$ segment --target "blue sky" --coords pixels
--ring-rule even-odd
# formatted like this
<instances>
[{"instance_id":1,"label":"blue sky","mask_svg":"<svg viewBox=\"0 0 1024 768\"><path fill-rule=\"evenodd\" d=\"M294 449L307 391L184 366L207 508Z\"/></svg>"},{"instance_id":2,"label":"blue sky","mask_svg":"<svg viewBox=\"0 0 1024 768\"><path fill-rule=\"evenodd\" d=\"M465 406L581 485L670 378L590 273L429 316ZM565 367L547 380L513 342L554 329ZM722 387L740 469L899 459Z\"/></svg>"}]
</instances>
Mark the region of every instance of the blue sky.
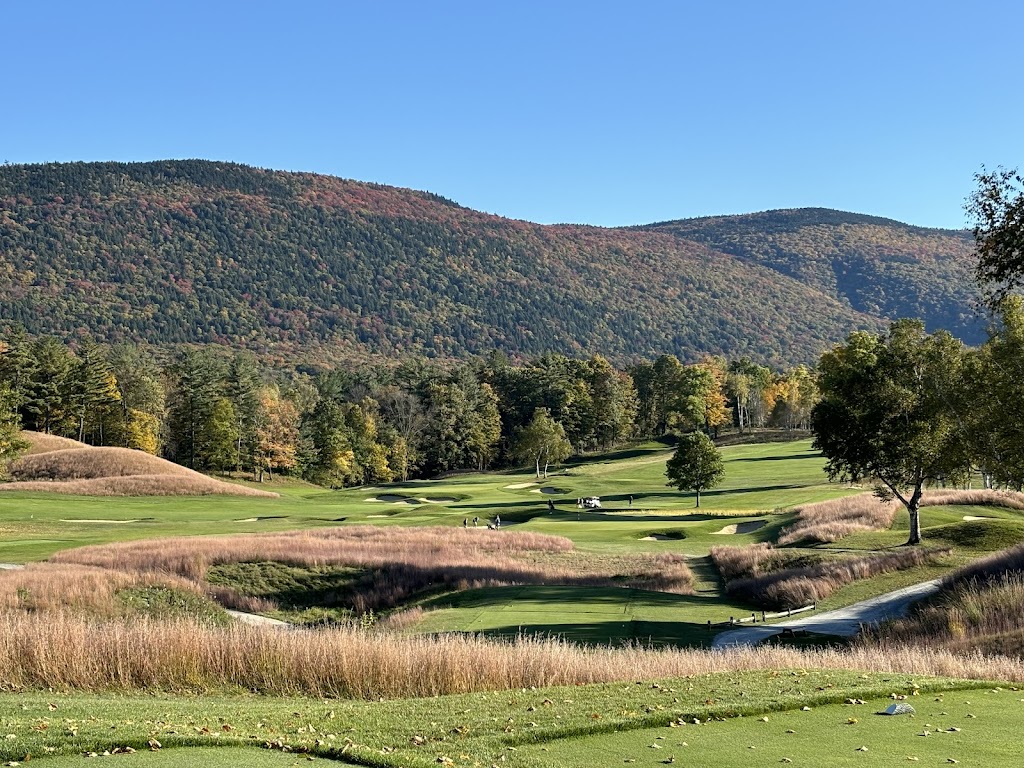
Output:
<instances>
[{"instance_id":1,"label":"blue sky","mask_svg":"<svg viewBox=\"0 0 1024 768\"><path fill-rule=\"evenodd\" d=\"M445 2L301 2L103 2L40 2L4 4L3 98L0 102L0 161L139 160L193 157L235 161L267 168L303 170L432 191L483 211L545 223L574 222L609 226L774 208L820 206L881 215L925 226L959 228L966 224L962 205L981 166L1024 165L1024 110L1019 37L1024 27L1024 4L1013 2L889 2L830 0L811 2Z\"/></svg>"}]
</instances>

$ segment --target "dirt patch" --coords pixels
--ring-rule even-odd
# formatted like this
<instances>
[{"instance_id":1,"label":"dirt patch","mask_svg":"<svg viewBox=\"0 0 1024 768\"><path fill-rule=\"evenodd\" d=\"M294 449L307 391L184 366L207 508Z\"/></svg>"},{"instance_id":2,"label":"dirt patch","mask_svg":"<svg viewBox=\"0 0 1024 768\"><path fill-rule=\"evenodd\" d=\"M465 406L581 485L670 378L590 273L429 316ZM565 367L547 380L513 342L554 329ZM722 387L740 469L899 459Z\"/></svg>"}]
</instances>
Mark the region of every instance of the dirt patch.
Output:
<instances>
[{"instance_id":1,"label":"dirt patch","mask_svg":"<svg viewBox=\"0 0 1024 768\"><path fill-rule=\"evenodd\" d=\"M759 529L765 525L767 521L761 520L757 521L751 521L725 526L720 530L712 533L714 535L724 535L743 534L750 533Z\"/></svg>"},{"instance_id":2,"label":"dirt patch","mask_svg":"<svg viewBox=\"0 0 1024 768\"><path fill-rule=\"evenodd\" d=\"M524 482L504 486L505 489L512 490L518 490L527 488L537 484L534 482Z\"/></svg>"}]
</instances>

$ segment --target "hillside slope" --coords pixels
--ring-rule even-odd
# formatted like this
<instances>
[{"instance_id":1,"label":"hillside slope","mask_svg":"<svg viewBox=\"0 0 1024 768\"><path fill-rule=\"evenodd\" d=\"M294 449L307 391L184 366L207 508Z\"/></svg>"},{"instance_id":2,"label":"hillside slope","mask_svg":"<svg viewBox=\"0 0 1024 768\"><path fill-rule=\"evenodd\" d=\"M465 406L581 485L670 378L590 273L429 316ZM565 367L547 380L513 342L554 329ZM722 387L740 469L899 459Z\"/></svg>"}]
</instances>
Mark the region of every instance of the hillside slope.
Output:
<instances>
[{"instance_id":1,"label":"hillside slope","mask_svg":"<svg viewBox=\"0 0 1024 768\"><path fill-rule=\"evenodd\" d=\"M657 223L640 228L644 231L671 233L685 240L698 242L751 263L768 267L838 299L861 312L884 317L925 317L930 329L945 328L972 344L984 341L983 323L973 307L979 295L973 278L974 242L970 232L921 228L882 218L823 209L776 210L740 216L713 217Z\"/></svg>"},{"instance_id":2,"label":"hillside slope","mask_svg":"<svg viewBox=\"0 0 1024 768\"><path fill-rule=\"evenodd\" d=\"M475 212L431 194L308 174L277 172L209 161L168 161L142 164L88 163L7 166L0 168L0 321L20 322L31 332L69 336L85 329L104 341L141 340L157 343L221 342L291 357L409 354L458 355L501 349L516 355L553 351L576 355L600 352L621 362L669 352L691 360L706 352L743 355L778 364L812 361L823 348L857 328L883 328L882 303L852 302L825 279L745 254L725 253L706 236L664 226L647 230L538 225ZM962 314L959 293L949 288L954 313ZM914 240L899 259L917 259Z\"/></svg>"}]
</instances>

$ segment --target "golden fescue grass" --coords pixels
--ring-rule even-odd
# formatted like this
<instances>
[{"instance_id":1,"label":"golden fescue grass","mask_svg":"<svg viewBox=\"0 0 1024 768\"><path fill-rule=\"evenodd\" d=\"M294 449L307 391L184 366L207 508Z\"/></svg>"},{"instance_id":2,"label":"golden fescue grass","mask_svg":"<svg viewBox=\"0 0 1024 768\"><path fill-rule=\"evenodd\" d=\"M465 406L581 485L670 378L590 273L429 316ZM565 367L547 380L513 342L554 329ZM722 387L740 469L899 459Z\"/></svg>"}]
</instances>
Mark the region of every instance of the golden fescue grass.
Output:
<instances>
[{"instance_id":1,"label":"golden fescue grass","mask_svg":"<svg viewBox=\"0 0 1024 768\"><path fill-rule=\"evenodd\" d=\"M873 649L802 651L783 648L759 648L724 651L666 650L577 646L557 640L522 638L510 643L471 636L404 636L346 628L285 632L242 625L219 628L182 621L95 622L71 615L0 614L0 679L8 691L31 688L91 691L213 691L239 688L271 694L370 699L431 696L480 691L674 677L728 671L820 668L1024 681L1024 662L1019 658L962 655L907 646L892 646L883 652Z\"/></svg>"},{"instance_id":2,"label":"golden fescue grass","mask_svg":"<svg viewBox=\"0 0 1024 768\"><path fill-rule=\"evenodd\" d=\"M127 448L87 447L54 450L22 457L11 466L11 476L19 481L44 480L73 480L144 475L167 475L185 477L196 473L187 468L144 452Z\"/></svg>"},{"instance_id":3,"label":"golden fescue grass","mask_svg":"<svg viewBox=\"0 0 1024 768\"><path fill-rule=\"evenodd\" d=\"M112 617L124 614L124 605L116 595L122 590L137 587L158 586L202 594L194 583L179 577L114 571L84 565L37 563L24 568L0 571L0 612L29 611L40 614L51 614L69 610L92 616Z\"/></svg>"},{"instance_id":4,"label":"golden fescue grass","mask_svg":"<svg viewBox=\"0 0 1024 768\"><path fill-rule=\"evenodd\" d=\"M922 506L958 505L969 506L997 506L1011 509L1024 510L1024 494L1015 491L1005 490L979 489L975 490L957 489L936 489L925 491L922 497Z\"/></svg>"},{"instance_id":5,"label":"golden fescue grass","mask_svg":"<svg viewBox=\"0 0 1024 768\"><path fill-rule=\"evenodd\" d=\"M777 543L784 545L807 541L818 542L834 542L856 531L883 530L891 527L899 503L882 501L871 492L858 495L805 505L797 509L797 520L781 532Z\"/></svg>"},{"instance_id":6,"label":"golden fescue grass","mask_svg":"<svg viewBox=\"0 0 1024 768\"><path fill-rule=\"evenodd\" d=\"M1024 650L1024 616L1021 611L1024 600L1024 575L1017 571L989 575L987 580L970 577L958 579L954 573L940 595L914 610L910 617L887 623L866 633L859 641L865 647L871 645L882 649L909 644L961 653L973 651L1020 656Z\"/></svg>"},{"instance_id":7,"label":"golden fescue grass","mask_svg":"<svg viewBox=\"0 0 1024 768\"><path fill-rule=\"evenodd\" d=\"M36 491L80 495L113 496L228 495L277 498L277 494L217 480L166 460L134 449L110 447L57 447L64 438L43 435L36 439L36 447L51 446L50 450L23 456L11 464L10 473L15 482L0 485L0 491Z\"/></svg>"},{"instance_id":8,"label":"golden fescue grass","mask_svg":"<svg viewBox=\"0 0 1024 768\"><path fill-rule=\"evenodd\" d=\"M178 477L170 475L145 475L118 477L110 477L65 481L28 481L0 484L0 491L44 492L71 495L94 496L185 496L224 495L269 498L277 498L279 494L221 481L196 473L196 477Z\"/></svg>"},{"instance_id":9,"label":"golden fescue grass","mask_svg":"<svg viewBox=\"0 0 1024 768\"><path fill-rule=\"evenodd\" d=\"M19 435L29 443L29 448L21 455L25 456L46 453L52 451L88 447L87 444L68 438L27 430L23 430Z\"/></svg>"},{"instance_id":10,"label":"golden fescue grass","mask_svg":"<svg viewBox=\"0 0 1024 768\"><path fill-rule=\"evenodd\" d=\"M360 569L370 573L355 585L350 607L357 612L390 608L429 588L460 590L488 586L528 584L617 585L686 593L692 589L692 574L681 555L636 555L623 567L602 568L600 559L586 565L572 555L573 545L570 539L529 532L468 530L446 527L419 528L364 526L349 526L340 528L208 538L188 537L107 544L55 553L52 561L147 572L171 573L203 584L210 566L218 564L272 561L302 567L334 566ZM229 590L222 589L217 597L226 604L238 605Z\"/></svg>"},{"instance_id":11,"label":"golden fescue grass","mask_svg":"<svg viewBox=\"0 0 1024 768\"><path fill-rule=\"evenodd\" d=\"M951 551L947 548L913 548L877 555L838 558L802 567L785 567L793 559L769 545L763 543L742 547L716 547L711 550L711 557L727 582L726 590L728 594L763 608L789 609L812 604L826 598L845 585L861 580L934 562Z\"/></svg>"},{"instance_id":12,"label":"golden fescue grass","mask_svg":"<svg viewBox=\"0 0 1024 768\"><path fill-rule=\"evenodd\" d=\"M858 531L883 530L891 527L895 514L902 506L896 501L883 501L872 493L865 493L854 496L806 505L795 510L798 514L796 522L783 530L778 539L780 546L804 542L833 542ZM1014 509L1024 509L1024 494L1012 491L951 489L935 489L924 491L920 506L963 505L999 506Z\"/></svg>"}]
</instances>

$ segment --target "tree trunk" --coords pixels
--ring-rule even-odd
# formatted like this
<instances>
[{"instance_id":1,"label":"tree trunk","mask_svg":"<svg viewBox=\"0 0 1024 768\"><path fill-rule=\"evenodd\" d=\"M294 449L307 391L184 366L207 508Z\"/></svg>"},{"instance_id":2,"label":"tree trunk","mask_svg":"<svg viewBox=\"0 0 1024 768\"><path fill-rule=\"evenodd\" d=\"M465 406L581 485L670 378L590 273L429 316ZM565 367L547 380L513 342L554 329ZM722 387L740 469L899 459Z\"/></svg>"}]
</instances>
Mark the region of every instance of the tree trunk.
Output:
<instances>
[{"instance_id":1,"label":"tree trunk","mask_svg":"<svg viewBox=\"0 0 1024 768\"><path fill-rule=\"evenodd\" d=\"M698 488L696 491L696 505L695 505L698 509L700 506L700 491Z\"/></svg>"},{"instance_id":2,"label":"tree trunk","mask_svg":"<svg viewBox=\"0 0 1024 768\"><path fill-rule=\"evenodd\" d=\"M922 494L922 490L919 484L915 489L907 505L909 517L910 533L907 543L909 545L916 545L921 543L920 508L920 503Z\"/></svg>"},{"instance_id":3,"label":"tree trunk","mask_svg":"<svg viewBox=\"0 0 1024 768\"><path fill-rule=\"evenodd\" d=\"M538 455L535 459L535 477L539 479L541 477L540 464L540 459Z\"/></svg>"}]
</instances>

